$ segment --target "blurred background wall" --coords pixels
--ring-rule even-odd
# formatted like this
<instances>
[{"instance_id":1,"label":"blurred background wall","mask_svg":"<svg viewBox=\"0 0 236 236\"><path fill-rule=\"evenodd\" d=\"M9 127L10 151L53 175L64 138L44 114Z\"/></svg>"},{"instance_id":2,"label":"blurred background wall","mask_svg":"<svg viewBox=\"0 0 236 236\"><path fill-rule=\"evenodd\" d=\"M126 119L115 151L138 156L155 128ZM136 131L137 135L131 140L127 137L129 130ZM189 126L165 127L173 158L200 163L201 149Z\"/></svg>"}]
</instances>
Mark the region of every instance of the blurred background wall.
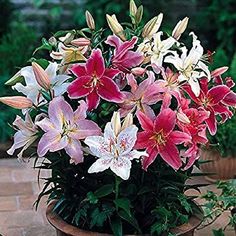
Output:
<instances>
[{"instance_id":1,"label":"blurred background wall","mask_svg":"<svg viewBox=\"0 0 236 236\"><path fill-rule=\"evenodd\" d=\"M52 33L62 29L70 29L85 26L85 22L84 13L86 9L90 10L96 20L96 25L100 27L106 25L105 18L105 13L116 13L120 21L128 19L128 12L129 0L0 0L0 96L12 95L15 93L3 85L6 81L17 72L20 67L27 65L27 61L32 55L33 49L40 45L41 37L50 37ZM188 32L194 31L199 37L204 47L212 52L216 51L214 58L214 67L228 65L232 66L228 73L236 80L236 0L142 0L145 9L144 20L147 20L161 12L165 13L161 30L171 31L177 22L179 20L186 16L190 17ZM10 140L12 135L12 128L7 123L11 124L15 117L16 111L0 104L0 143L4 143ZM137 5L141 4L141 0L136 0Z\"/></svg>"}]
</instances>

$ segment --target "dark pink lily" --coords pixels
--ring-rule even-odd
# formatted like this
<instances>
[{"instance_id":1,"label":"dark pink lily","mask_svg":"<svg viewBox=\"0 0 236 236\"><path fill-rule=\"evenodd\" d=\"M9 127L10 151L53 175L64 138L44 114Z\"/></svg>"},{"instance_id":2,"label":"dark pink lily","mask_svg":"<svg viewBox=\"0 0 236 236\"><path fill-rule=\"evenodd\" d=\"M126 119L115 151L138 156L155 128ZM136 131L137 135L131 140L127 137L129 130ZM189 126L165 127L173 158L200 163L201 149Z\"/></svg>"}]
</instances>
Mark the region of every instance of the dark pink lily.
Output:
<instances>
[{"instance_id":1,"label":"dark pink lily","mask_svg":"<svg viewBox=\"0 0 236 236\"><path fill-rule=\"evenodd\" d=\"M111 69L105 68L104 60L102 56L102 53L100 49L95 49L92 53L90 57L87 61L85 65L76 65L71 69L72 73L79 77L69 85L68 90L69 97L74 99L77 98L86 97L88 105L88 109L91 110L97 108L98 105L101 98L108 101L118 103L122 102L123 96L115 82L112 80L120 71L116 69Z\"/></svg>"},{"instance_id":2,"label":"dark pink lily","mask_svg":"<svg viewBox=\"0 0 236 236\"><path fill-rule=\"evenodd\" d=\"M192 138L191 143L189 143L189 147L187 151L183 154L183 156L188 158L188 161L185 167L185 169L186 169L190 168L193 164L199 157L199 146L203 144L206 144L208 141L206 134L206 124L204 123L207 118L208 120L209 114L209 112L208 112L201 107L198 109L192 108L182 109L183 114L184 113L188 120L187 122L178 120L177 123L178 127L184 132L189 134Z\"/></svg>"},{"instance_id":3,"label":"dark pink lily","mask_svg":"<svg viewBox=\"0 0 236 236\"><path fill-rule=\"evenodd\" d=\"M106 43L113 47L115 47L114 55L112 59L112 67L117 68L125 73L129 73L131 68L135 67L139 65L140 65L144 58L141 52L130 51L132 50L137 42L138 38L134 37L129 41L122 42L117 36L113 35L107 38Z\"/></svg>"},{"instance_id":4,"label":"dark pink lily","mask_svg":"<svg viewBox=\"0 0 236 236\"><path fill-rule=\"evenodd\" d=\"M188 85L182 86L196 104L203 107L205 110L210 112L209 117L209 118L205 120L206 123L209 131L211 135L215 135L217 130L217 124L216 115L218 114L223 118L228 118L232 116L232 112L228 109L227 105L223 104L225 98L231 91L229 87L225 85L217 85L210 89L208 87L208 78L204 78L200 80L200 94L197 98L191 89Z\"/></svg>"},{"instance_id":5,"label":"dark pink lily","mask_svg":"<svg viewBox=\"0 0 236 236\"><path fill-rule=\"evenodd\" d=\"M137 116L142 128L144 131L138 133L135 148L140 149L146 149L149 156L143 159L143 167L146 171L148 167L156 159L158 154L160 154L161 158L174 169L177 170L181 167L182 163L180 156L179 151L176 145L184 143L187 143L191 141L191 136L184 132L174 130L176 123L176 113L168 108L162 110L158 116L153 120L151 119L143 113L139 111L137 114Z\"/></svg>"}]
</instances>

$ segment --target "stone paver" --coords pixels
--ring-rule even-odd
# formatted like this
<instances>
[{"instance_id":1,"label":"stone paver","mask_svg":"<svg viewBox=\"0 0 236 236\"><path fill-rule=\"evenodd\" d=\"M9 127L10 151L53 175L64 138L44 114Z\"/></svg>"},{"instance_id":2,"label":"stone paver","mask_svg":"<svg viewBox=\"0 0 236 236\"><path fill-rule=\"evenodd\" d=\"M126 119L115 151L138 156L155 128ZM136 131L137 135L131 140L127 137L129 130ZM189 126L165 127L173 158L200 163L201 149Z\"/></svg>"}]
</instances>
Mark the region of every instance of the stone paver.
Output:
<instances>
[{"instance_id":1,"label":"stone paver","mask_svg":"<svg viewBox=\"0 0 236 236\"><path fill-rule=\"evenodd\" d=\"M47 221L45 216L46 202L47 198L43 197L38 210L33 209L33 204L36 199L41 187L43 186L43 182L37 183L37 177L38 171L33 169L32 166L33 161L26 163L19 163L16 159L11 158L7 159L0 159L0 235L5 236L57 236L52 226ZM224 226L228 218L227 213L219 218L214 224L207 228L196 231L195 236L209 236L214 235L210 232L212 228L216 229ZM236 236L234 229L227 229L225 236ZM46 177L50 174L47 171L43 170L40 177ZM198 178L197 182L206 183L208 182L203 178ZM198 195L198 192L191 191L187 194L194 195ZM207 187L214 191L214 185ZM195 184L197 180L193 180L192 183ZM204 187L202 191L205 191Z\"/></svg>"}]
</instances>

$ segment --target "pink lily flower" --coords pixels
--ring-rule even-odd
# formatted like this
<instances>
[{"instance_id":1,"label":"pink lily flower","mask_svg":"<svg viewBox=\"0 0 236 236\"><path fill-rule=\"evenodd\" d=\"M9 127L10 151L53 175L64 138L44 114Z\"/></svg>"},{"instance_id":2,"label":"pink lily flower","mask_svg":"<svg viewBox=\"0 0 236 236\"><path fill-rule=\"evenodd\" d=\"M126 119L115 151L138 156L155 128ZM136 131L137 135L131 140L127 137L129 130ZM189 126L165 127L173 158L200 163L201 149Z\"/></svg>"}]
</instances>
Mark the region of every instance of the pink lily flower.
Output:
<instances>
[{"instance_id":1,"label":"pink lily flower","mask_svg":"<svg viewBox=\"0 0 236 236\"><path fill-rule=\"evenodd\" d=\"M69 85L68 90L69 97L74 99L77 98L86 97L88 105L88 109L91 110L97 108L100 100L100 97L105 100L118 103L122 102L123 96L115 82L112 80L120 71L115 69L111 69L105 68L105 65L101 50L97 49L92 52L90 57L87 61L85 65L76 65L71 69L72 73L79 77Z\"/></svg>"},{"instance_id":2,"label":"pink lily flower","mask_svg":"<svg viewBox=\"0 0 236 236\"><path fill-rule=\"evenodd\" d=\"M225 97L230 93L230 88L225 85L217 85L210 89L208 87L208 78L204 78L200 80L200 93L198 97L194 94L190 86L188 85L184 85L183 87L187 93L188 93L191 98L197 105L202 106L205 110L210 112L209 118L205 120L206 123L209 131L211 135L215 135L217 130L217 124L216 115L218 114L224 119L228 118L232 116L232 113L225 104L221 103L223 102Z\"/></svg>"},{"instance_id":3,"label":"pink lily flower","mask_svg":"<svg viewBox=\"0 0 236 236\"><path fill-rule=\"evenodd\" d=\"M117 36L113 35L112 36L108 36L106 43L113 47L115 47L114 55L112 59L112 67L117 68L125 73L129 73L131 68L135 67L139 65L140 65L144 58L142 54L143 53L131 51L134 47L137 42L138 38L134 37L129 41L122 42Z\"/></svg>"},{"instance_id":4,"label":"pink lily flower","mask_svg":"<svg viewBox=\"0 0 236 236\"><path fill-rule=\"evenodd\" d=\"M142 164L144 169L147 170L148 166L156 159L158 154L160 154L161 158L169 165L176 170L177 170L181 167L182 163L178 149L176 145L184 143L187 143L191 141L191 136L184 132L174 130L176 123L176 113L168 108L162 110L158 116L153 120L151 119L143 113L139 111L137 116L142 128L144 131L138 133L137 140L135 148L140 149L146 149L149 156L144 158Z\"/></svg>"},{"instance_id":5,"label":"pink lily flower","mask_svg":"<svg viewBox=\"0 0 236 236\"><path fill-rule=\"evenodd\" d=\"M38 131L37 127L33 122L29 114L30 113L26 113L25 118L25 120L24 120L19 116L18 115L13 123L13 125L16 127L17 131L14 135L14 143L10 149L6 152L10 155L13 155L16 149L22 148L22 150L17 155L19 159L22 159L23 153L27 148L37 140L37 135ZM39 117L38 115L36 118L36 122Z\"/></svg>"},{"instance_id":6,"label":"pink lily flower","mask_svg":"<svg viewBox=\"0 0 236 236\"><path fill-rule=\"evenodd\" d=\"M71 158L74 163L78 163L83 162L83 153L80 141L78 141L84 139L87 137L93 135L100 135L101 131L97 124L92 121L86 119L87 104L83 101L80 102L80 105L74 113L69 104L65 101L63 97L57 97L52 100L49 104L48 115L49 113L49 118L45 118L42 120L36 123L45 133L39 141L38 146L37 152L39 157L43 157L48 151L53 152L64 149Z\"/></svg>"},{"instance_id":7,"label":"pink lily flower","mask_svg":"<svg viewBox=\"0 0 236 236\"><path fill-rule=\"evenodd\" d=\"M123 92L124 96L125 96L124 101L124 102L120 104L120 110L121 117L125 117L128 113L135 111L141 111L150 117L154 117L155 115L153 111L150 106L151 105L155 104L158 100L160 96L160 94L158 91L158 87L156 83L154 83L155 78L153 72L149 72L148 74L148 78L143 81L138 85L136 80L132 74L127 75L128 81L128 83L131 87L131 92Z\"/></svg>"}]
</instances>

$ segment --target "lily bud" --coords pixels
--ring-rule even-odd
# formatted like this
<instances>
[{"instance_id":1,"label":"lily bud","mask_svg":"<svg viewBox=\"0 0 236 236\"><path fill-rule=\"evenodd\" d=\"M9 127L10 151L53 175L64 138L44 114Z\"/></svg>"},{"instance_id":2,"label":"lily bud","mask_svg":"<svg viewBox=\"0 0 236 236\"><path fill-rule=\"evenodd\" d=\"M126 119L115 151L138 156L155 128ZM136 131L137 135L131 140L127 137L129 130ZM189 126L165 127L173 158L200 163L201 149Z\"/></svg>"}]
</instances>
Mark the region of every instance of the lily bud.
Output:
<instances>
[{"instance_id":1,"label":"lily bud","mask_svg":"<svg viewBox=\"0 0 236 236\"><path fill-rule=\"evenodd\" d=\"M33 104L31 100L25 97L21 96L12 96L10 97L0 97L0 102L1 102L11 107L18 109L24 109L29 108L33 106Z\"/></svg>"},{"instance_id":2,"label":"lily bud","mask_svg":"<svg viewBox=\"0 0 236 236\"><path fill-rule=\"evenodd\" d=\"M141 67L134 67L136 68L132 68L131 71L134 75L138 76L142 76L146 71L146 69Z\"/></svg>"},{"instance_id":3,"label":"lily bud","mask_svg":"<svg viewBox=\"0 0 236 236\"><path fill-rule=\"evenodd\" d=\"M144 6L140 5L137 10L135 17L136 24L139 24L141 22L143 15L143 7Z\"/></svg>"},{"instance_id":4,"label":"lily bud","mask_svg":"<svg viewBox=\"0 0 236 236\"><path fill-rule=\"evenodd\" d=\"M159 15L153 18L148 22L146 24L143 29L142 36L142 37L146 38L150 38L157 32L160 27L163 17L163 15L161 12Z\"/></svg>"},{"instance_id":5,"label":"lily bud","mask_svg":"<svg viewBox=\"0 0 236 236\"><path fill-rule=\"evenodd\" d=\"M86 18L86 22L89 28L89 29L94 30L95 30L95 22L93 17L89 11L87 10L85 13Z\"/></svg>"},{"instance_id":6,"label":"lily bud","mask_svg":"<svg viewBox=\"0 0 236 236\"><path fill-rule=\"evenodd\" d=\"M32 66L34 74L38 84L43 88L46 90L49 90L50 88L50 81L48 76L44 69L38 64L34 62L32 62Z\"/></svg>"},{"instance_id":7,"label":"lily bud","mask_svg":"<svg viewBox=\"0 0 236 236\"><path fill-rule=\"evenodd\" d=\"M5 85L10 86L12 86L19 82L22 82L23 78L21 75L21 71L18 71L16 74L7 81L6 80Z\"/></svg>"},{"instance_id":8,"label":"lily bud","mask_svg":"<svg viewBox=\"0 0 236 236\"><path fill-rule=\"evenodd\" d=\"M120 114L119 112L114 112L112 117L111 121L115 135L118 136L119 132L121 131L121 127Z\"/></svg>"},{"instance_id":9,"label":"lily bud","mask_svg":"<svg viewBox=\"0 0 236 236\"><path fill-rule=\"evenodd\" d=\"M121 25L118 21L115 15L109 16L111 15L106 14L106 16L107 22L109 26L113 33L119 37L124 41L126 40L126 36L125 36L123 27Z\"/></svg>"},{"instance_id":10,"label":"lily bud","mask_svg":"<svg viewBox=\"0 0 236 236\"><path fill-rule=\"evenodd\" d=\"M181 111L179 112L177 112L177 119L181 122L187 124L191 123L190 122L190 121L186 114L185 114Z\"/></svg>"},{"instance_id":11,"label":"lily bud","mask_svg":"<svg viewBox=\"0 0 236 236\"><path fill-rule=\"evenodd\" d=\"M135 18L137 11L137 7L134 0L130 0L130 16L133 24L137 23L136 22Z\"/></svg>"},{"instance_id":12,"label":"lily bud","mask_svg":"<svg viewBox=\"0 0 236 236\"><path fill-rule=\"evenodd\" d=\"M64 37L60 37L59 40L65 44L68 44L74 39L75 33L74 31L67 33Z\"/></svg>"},{"instance_id":13,"label":"lily bud","mask_svg":"<svg viewBox=\"0 0 236 236\"><path fill-rule=\"evenodd\" d=\"M91 45L90 44L90 40L85 38L78 38L71 41L71 43L72 45L78 47L83 47Z\"/></svg>"},{"instance_id":14,"label":"lily bud","mask_svg":"<svg viewBox=\"0 0 236 236\"><path fill-rule=\"evenodd\" d=\"M172 32L172 37L176 39L177 40L181 37L182 33L186 30L189 18L187 17L183 18L185 19L179 21Z\"/></svg>"},{"instance_id":15,"label":"lily bud","mask_svg":"<svg viewBox=\"0 0 236 236\"><path fill-rule=\"evenodd\" d=\"M123 124L122 123L122 128L121 129L123 130L128 127L132 125L133 123L133 117L132 113L129 113L125 118Z\"/></svg>"},{"instance_id":16,"label":"lily bud","mask_svg":"<svg viewBox=\"0 0 236 236\"><path fill-rule=\"evenodd\" d=\"M211 72L211 77L216 77L221 75L227 71L229 69L227 68L229 67L226 66L218 68Z\"/></svg>"}]
</instances>

